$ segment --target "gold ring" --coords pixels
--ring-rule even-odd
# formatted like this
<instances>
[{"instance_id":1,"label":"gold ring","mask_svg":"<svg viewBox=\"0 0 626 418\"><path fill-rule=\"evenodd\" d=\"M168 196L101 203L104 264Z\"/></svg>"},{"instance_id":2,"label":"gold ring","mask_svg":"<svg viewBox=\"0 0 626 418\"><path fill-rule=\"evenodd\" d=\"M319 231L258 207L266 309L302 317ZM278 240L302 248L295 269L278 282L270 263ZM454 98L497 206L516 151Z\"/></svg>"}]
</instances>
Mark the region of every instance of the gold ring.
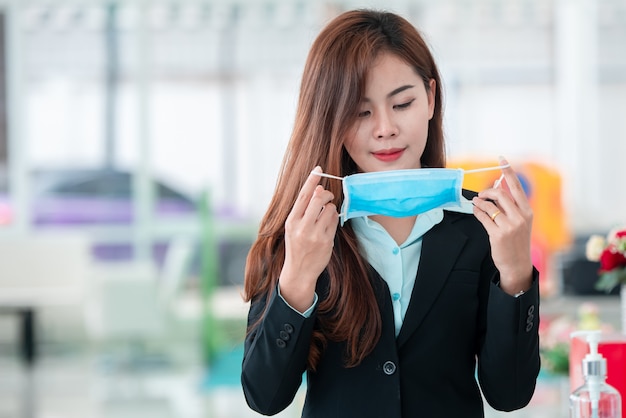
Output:
<instances>
[{"instance_id":1,"label":"gold ring","mask_svg":"<svg viewBox=\"0 0 626 418\"><path fill-rule=\"evenodd\" d=\"M494 221L495 221L495 219L501 212L500 210L496 210L492 215L490 215L491 220Z\"/></svg>"}]
</instances>

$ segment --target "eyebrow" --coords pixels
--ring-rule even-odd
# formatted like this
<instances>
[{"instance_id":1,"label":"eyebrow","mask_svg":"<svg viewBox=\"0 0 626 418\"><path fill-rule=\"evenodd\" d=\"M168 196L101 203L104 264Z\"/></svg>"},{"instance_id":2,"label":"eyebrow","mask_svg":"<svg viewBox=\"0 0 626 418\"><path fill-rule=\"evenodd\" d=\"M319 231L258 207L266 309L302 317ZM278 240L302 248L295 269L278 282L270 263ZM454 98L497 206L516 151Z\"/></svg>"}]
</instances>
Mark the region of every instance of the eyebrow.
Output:
<instances>
[{"instance_id":1,"label":"eyebrow","mask_svg":"<svg viewBox=\"0 0 626 418\"><path fill-rule=\"evenodd\" d=\"M389 93L387 94L387 98L390 98L408 89L415 87L414 85L404 85L395 89ZM366 97L362 100L366 101L370 101L370 99Z\"/></svg>"},{"instance_id":2,"label":"eyebrow","mask_svg":"<svg viewBox=\"0 0 626 418\"><path fill-rule=\"evenodd\" d=\"M414 87L414 85L404 85L395 89L386 96L389 98L406 90Z\"/></svg>"}]
</instances>

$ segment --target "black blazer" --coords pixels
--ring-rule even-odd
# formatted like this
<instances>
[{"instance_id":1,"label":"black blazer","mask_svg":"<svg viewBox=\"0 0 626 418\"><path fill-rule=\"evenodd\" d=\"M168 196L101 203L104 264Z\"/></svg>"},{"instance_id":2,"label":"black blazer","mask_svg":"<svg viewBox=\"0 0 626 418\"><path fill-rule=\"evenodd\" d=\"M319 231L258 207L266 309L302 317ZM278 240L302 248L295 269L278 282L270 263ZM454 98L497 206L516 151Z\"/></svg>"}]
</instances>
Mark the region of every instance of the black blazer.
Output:
<instances>
[{"instance_id":1,"label":"black blazer","mask_svg":"<svg viewBox=\"0 0 626 418\"><path fill-rule=\"evenodd\" d=\"M498 273L491 259L489 241L485 230L473 215L445 211L444 219L424 235L420 263L414 288L400 333L395 336L391 297L386 283L372 268L370 278L374 286L383 322L382 335L373 352L358 366L349 369L343 366L345 343L328 342L316 372L306 372L307 393L302 417L321 418L371 417L376 418L482 418L484 414L480 387L487 402L495 409L508 411L525 407L532 397L540 365L538 342L539 307L538 272L534 270L533 287L518 298L505 294L498 286ZM317 325L315 311L308 319L294 311L274 291L266 311L265 298L254 299L249 310L249 324L255 322L265 311L262 323L246 337L241 379L246 400L251 408L263 414L272 415L281 411L291 403L301 384L312 332ZM323 297L327 279L325 272L318 281L318 296Z\"/></svg>"}]
</instances>

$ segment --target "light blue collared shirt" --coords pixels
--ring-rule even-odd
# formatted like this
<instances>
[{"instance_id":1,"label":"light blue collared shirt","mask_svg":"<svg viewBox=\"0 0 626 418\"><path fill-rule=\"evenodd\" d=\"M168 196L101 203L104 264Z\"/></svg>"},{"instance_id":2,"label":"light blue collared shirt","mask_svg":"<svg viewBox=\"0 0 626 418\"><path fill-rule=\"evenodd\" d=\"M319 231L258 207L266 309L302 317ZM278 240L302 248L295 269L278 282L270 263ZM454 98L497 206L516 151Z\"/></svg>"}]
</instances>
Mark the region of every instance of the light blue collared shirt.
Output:
<instances>
[{"instance_id":1,"label":"light blue collared shirt","mask_svg":"<svg viewBox=\"0 0 626 418\"><path fill-rule=\"evenodd\" d=\"M443 209L437 208L424 213L417 217L411 233L402 244L398 245L395 241L381 225L367 217L354 218L350 221L363 252L365 258L387 283L391 296L394 315L394 321L396 336L399 333L408 307L415 282L421 255L422 241L422 236L443 219ZM465 203L460 207L446 208L448 210L466 213L472 213L472 205Z\"/></svg>"}]
</instances>

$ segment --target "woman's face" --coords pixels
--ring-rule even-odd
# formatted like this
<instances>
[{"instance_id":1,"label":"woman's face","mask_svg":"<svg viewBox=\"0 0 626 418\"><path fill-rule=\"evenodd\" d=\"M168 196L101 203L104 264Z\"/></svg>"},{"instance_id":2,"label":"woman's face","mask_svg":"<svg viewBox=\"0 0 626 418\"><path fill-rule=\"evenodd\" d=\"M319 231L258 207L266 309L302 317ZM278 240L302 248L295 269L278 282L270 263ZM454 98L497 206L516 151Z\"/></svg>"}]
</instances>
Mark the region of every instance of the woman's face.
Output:
<instances>
[{"instance_id":1,"label":"woman's face","mask_svg":"<svg viewBox=\"0 0 626 418\"><path fill-rule=\"evenodd\" d=\"M431 79L428 92L421 77L403 60L391 53L383 53L374 62L367 75L364 95L358 107L358 118L351 132L344 142L346 150L362 172L421 168L420 160L427 141L429 120L433 117L436 82Z\"/></svg>"}]
</instances>

